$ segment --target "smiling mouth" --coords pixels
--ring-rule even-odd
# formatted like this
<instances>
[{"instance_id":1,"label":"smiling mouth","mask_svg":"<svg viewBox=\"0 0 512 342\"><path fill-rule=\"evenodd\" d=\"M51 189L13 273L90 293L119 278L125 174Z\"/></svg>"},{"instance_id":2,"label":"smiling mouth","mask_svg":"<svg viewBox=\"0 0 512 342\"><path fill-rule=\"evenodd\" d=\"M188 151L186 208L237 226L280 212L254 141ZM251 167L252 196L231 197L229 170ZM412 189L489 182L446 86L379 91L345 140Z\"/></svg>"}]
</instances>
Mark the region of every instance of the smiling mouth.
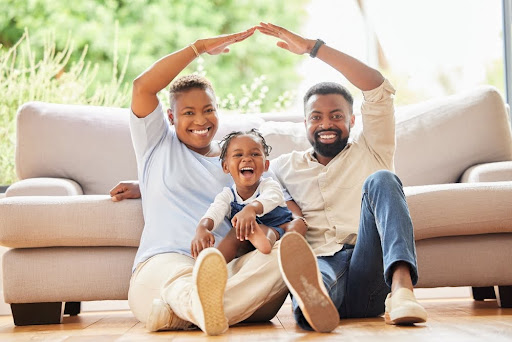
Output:
<instances>
[{"instance_id":1,"label":"smiling mouth","mask_svg":"<svg viewBox=\"0 0 512 342\"><path fill-rule=\"evenodd\" d=\"M338 137L339 133L331 130L332 131L323 131L319 132L316 134L317 138L318 139L322 142L326 142L333 141Z\"/></svg>"},{"instance_id":2,"label":"smiling mouth","mask_svg":"<svg viewBox=\"0 0 512 342\"><path fill-rule=\"evenodd\" d=\"M244 167L240 169L240 173L245 176L250 176L254 173L254 169L251 167Z\"/></svg>"},{"instance_id":3,"label":"smiling mouth","mask_svg":"<svg viewBox=\"0 0 512 342\"><path fill-rule=\"evenodd\" d=\"M204 135L208 134L209 130L210 132L211 127L206 128L201 130L190 130L191 133L199 135Z\"/></svg>"},{"instance_id":4,"label":"smiling mouth","mask_svg":"<svg viewBox=\"0 0 512 342\"><path fill-rule=\"evenodd\" d=\"M332 139L336 137L338 135L334 134L318 134L318 137L321 139Z\"/></svg>"}]
</instances>

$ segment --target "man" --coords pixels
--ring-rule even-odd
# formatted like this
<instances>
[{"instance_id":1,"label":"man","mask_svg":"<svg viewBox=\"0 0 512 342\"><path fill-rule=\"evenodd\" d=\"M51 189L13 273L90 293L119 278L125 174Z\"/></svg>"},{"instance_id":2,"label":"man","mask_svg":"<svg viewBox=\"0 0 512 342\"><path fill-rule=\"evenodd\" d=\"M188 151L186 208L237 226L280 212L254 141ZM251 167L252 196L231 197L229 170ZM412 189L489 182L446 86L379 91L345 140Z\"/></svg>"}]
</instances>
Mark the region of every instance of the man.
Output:
<instances>
[{"instance_id":1,"label":"man","mask_svg":"<svg viewBox=\"0 0 512 342\"><path fill-rule=\"evenodd\" d=\"M355 118L352 111L353 99L345 88L335 83L321 83L312 87L304 97L305 124L308 139L314 148L304 152L295 152L275 158L270 165L278 179L300 209L291 202L290 206L298 216L302 215L309 226L306 235L307 243L301 235L294 233L284 235L279 250L281 272L292 294L293 312L299 326L321 332L330 332L339 324L339 318L366 317L378 316L384 312L387 324L407 324L425 322L428 314L417 302L412 291L418 277L412 224L400 180L392 173L395 147L395 130L393 100L394 89L378 71L318 40L308 40L276 25L261 23L257 30L280 39L277 46L299 55L307 53L325 62L341 73L354 85L363 91L364 101L362 109L363 132L347 143ZM391 294L385 299L391 288Z\"/></svg>"}]
</instances>

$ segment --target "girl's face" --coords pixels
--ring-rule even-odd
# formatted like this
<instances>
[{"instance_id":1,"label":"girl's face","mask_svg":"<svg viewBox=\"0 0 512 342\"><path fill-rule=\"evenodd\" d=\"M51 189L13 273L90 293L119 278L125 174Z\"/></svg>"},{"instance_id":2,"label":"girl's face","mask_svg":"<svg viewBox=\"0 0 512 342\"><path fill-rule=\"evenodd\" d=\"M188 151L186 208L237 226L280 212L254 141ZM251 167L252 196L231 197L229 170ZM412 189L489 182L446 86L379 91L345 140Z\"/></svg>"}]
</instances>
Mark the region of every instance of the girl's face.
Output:
<instances>
[{"instance_id":1,"label":"girl's face","mask_svg":"<svg viewBox=\"0 0 512 342\"><path fill-rule=\"evenodd\" d=\"M269 162L266 158L261 141L258 137L251 135L240 135L231 139L226 152L226 156L222 164L224 172L231 175L236 185L239 192L241 191L254 193L259 184L262 173L268 170Z\"/></svg>"},{"instance_id":2,"label":"girl's face","mask_svg":"<svg viewBox=\"0 0 512 342\"><path fill-rule=\"evenodd\" d=\"M218 119L215 98L209 91L200 89L191 89L184 92L177 94L175 102L173 106L173 110L168 113L170 121L175 127L178 138L183 143L190 149L196 152L205 155L210 149L210 144L218 128Z\"/></svg>"}]
</instances>

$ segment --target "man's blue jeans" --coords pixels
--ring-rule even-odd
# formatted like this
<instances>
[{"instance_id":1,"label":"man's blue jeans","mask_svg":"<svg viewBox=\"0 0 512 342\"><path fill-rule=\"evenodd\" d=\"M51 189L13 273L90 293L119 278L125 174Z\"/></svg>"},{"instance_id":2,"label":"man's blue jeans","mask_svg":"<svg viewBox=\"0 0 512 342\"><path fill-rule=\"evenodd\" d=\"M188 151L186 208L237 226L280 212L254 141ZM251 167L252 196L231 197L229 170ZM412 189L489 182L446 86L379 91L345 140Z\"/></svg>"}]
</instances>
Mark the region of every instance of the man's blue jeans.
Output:
<instances>
[{"instance_id":1,"label":"man's blue jeans","mask_svg":"<svg viewBox=\"0 0 512 342\"><path fill-rule=\"evenodd\" d=\"M395 174L383 170L370 175L363 185L360 223L356 245L345 245L343 249L332 256L322 257L317 257L319 268L325 285L333 302L338 309L341 318L375 317L385 312L384 303L386 295L390 292L393 266L396 262L404 261L410 265L412 282L416 284L418 278L413 228L401 181ZM298 305L296 300L292 298L293 313L298 324L304 329L311 330Z\"/></svg>"}]
</instances>

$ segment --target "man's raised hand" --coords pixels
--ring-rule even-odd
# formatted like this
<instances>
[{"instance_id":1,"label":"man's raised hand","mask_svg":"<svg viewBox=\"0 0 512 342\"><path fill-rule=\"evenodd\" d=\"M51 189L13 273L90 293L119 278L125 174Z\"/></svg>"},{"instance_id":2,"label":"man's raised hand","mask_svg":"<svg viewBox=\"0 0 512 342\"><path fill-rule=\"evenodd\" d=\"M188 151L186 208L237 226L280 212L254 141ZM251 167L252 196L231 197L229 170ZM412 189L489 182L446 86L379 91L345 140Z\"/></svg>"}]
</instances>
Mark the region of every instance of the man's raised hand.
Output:
<instances>
[{"instance_id":1,"label":"man's raised hand","mask_svg":"<svg viewBox=\"0 0 512 342\"><path fill-rule=\"evenodd\" d=\"M259 26L255 26L257 30L266 35L272 36L282 40L279 40L276 45L293 53L301 55L310 52L314 45L316 41L307 39L282 27L269 23L265 23L261 22Z\"/></svg>"}]
</instances>

